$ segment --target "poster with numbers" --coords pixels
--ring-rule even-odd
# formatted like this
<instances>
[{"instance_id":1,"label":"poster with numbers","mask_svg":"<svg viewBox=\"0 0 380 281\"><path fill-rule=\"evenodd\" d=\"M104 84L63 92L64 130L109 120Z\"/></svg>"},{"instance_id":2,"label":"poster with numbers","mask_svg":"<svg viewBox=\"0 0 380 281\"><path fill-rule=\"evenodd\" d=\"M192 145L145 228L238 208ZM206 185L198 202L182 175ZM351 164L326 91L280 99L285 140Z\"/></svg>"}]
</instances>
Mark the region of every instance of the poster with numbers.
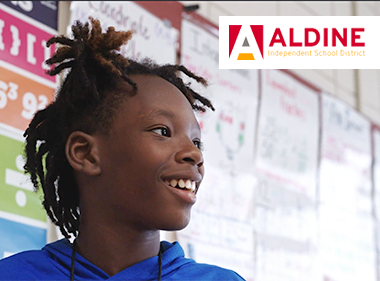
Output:
<instances>
[{"instance_id":1,"label":"poster with numbers","mask_svg":"<svg viewBox=\"0 0 380 281\"><path fill-rule=\"evenodd\" d=\"M39 249L47 243L47 218L41 203L41 192L35 193L32 184L23 169L25 161L23 157L23 146L24 142L23 133L37 110L43 109L53 100L55 89L57 85L57 77L51 77L45 73L48 68L44 61L54 53L54 46L47 48L45 42L57 33L56 29L39 20L43 18L48 19L50 23L57 20L57 9L56 5L44 6L39 2L25 1L1 1L0 6L0 24L1 28L0 45L0 151L1 158L0 165L0 238L0 258L5 257L24 250Z\"/></svg>"},{"instance_id":2,"label":"poster with numbers","mask_svg":"<svg viewBox=\"0 0 380 281\"><path fill-rule=\"evenodd\" d=\"M260 112L258 121L255 165L255 169L258 180L255 196L256 206L255 210L256 258L256 280L268 281L277 280L301 281L306 280L320 280L317 250L318 241L317 230L316 195L317 182L319 123L319 97L316 91L287 73L277 70L263 70L261 78L261 93Z\"/></svg>"},{"instance_id":3,"label":"poster with numbers","mask_svg":"<svg viewBox=\"0 0 380 281\"><path fill-rule=\"evenodd\" d=\"M197 113L196 116L201 127L202 140L204 144L205 176L197 195L198 199L192 210L192 216L189 225L183 230L177 233L178 240L184 248L187 256L193 258L198 262L210 263L235 270L247 280L253 280L254 274L254 226L253 222L254 212L253 197L256 178L252 173L253 167L255 129L258 103L258 70L220 70L218 66L218 37L191 21L183 18L182 25L181 63L194 73L207 79L210 86L205 88L183 75L186 82L190 82L195 90L211 100L215 108L214 112L209 110L205 113Z\"/></svg>"},{"instance_id":4,"label":"poster with numbers","mask_svg":"<svg viewBox=\"0 0 380 281\"><path fill-rule=\"evenodd\" d=\"M372 187L371 163L372 159L371 144L371 125L368 119L345 103L330 95L322 94L322 129L320 175L320 191L319 221L320 235L320 257L323 267L323 275L326 280L346 281L355 280L376 280L374 228L373 224L371 191Z\"/></svg>"}]
</instances>

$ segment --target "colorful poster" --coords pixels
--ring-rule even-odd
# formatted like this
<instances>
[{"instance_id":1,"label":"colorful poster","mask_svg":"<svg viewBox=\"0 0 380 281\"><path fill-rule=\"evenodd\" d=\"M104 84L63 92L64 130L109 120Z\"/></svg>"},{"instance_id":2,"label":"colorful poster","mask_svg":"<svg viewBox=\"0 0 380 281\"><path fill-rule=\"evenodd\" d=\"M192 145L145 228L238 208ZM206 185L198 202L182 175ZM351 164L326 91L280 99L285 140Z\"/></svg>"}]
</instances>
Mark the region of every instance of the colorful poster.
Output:
<instances>
[{"instance_id":1,"label":"colorful poster","mask_svg":"<svg viewBox=\"0 0 380 281\"><path fill-rule=\"evenodd\" d=\"M247 280L254 280L254 209L253 200L256 177L252 174L253 166L255 130L258 99L258 70L219 70L218 63L218 38L190 21L183 19L182 23L181 64L185 65L190 71L207 79L209 83L208 87L204 88L183 75L186 82L191 82L193 87L203 95L211 100L215 108L215 112L200 113L196 115L202 129L202 140L204 144L205 176L198 193L197 202L193 208L190 224L183 230L177 233L177 238L185 247L186 254L200 262L210 263L232 269L240 274Z\"/></svg>"},{"instance_id":2,"label":"colorful poster","mask_svg":"<svg viewBox=\"0 0 380 281\"><path fill-rule=\"evenodd\" d=\"M256 265L256 280L292 280L320 280L319 267L317 252L318 241L316 203L319 125L319 99L317 93L290 75L278 70L263 70L261 78L261 93L260 112L258 121L255 166L257 181L255 196L255 203Z\"/></svg>"},{"instance_id":3,"label":"colorful poster","mask_svg":"<svg viewBox=\"0 0 380 281\"><path fill-rule=\"evenodd\" d=\"M24 220L22 223L15 221L2 218L0 214L0 237L2 238L2 242L0 244L0 259L1 259L22 251L39 249L43 247L46 243L46 235L47 231L46 226L42 225L36 225L32 222L29 226Z\"/></svg>"},{"instance_id":4,"label":"colorful poster","mask_svg":"<svg viewBox=\"0 0 380 281\"><path fill-rule=\"evenodd\" d=\"M24 158L23 157L23 142L1 135L0 136L0 141L1 145L0 149L2 157L0 163L0 188L1 192L0 203L0 211L16 214L25 217L41 221L46 221L46 216L42 206L40 198L41 194L35 194L33 191L33 186L28 177L28 176L23 173ZM40 206L37 209L36 206Z\"/></svg>"},{"instance_id":5,"label":"colorful poster","mask_svg":"<svg viewBox=\"0 0 380 281\"><path fill-rule=\"evenodd\" d=\"M42 192L34 193L33 186L28 177L24 174L23 165L25 164L23 156L23 145L22 136L14 137L9 136L17 134L4 130L1 125L0 130L0 153L1 157L0 166L0 235L1 239L0 243L0 258L5 257L24 250L39 249L44 246L46 242L47 228L46 215L41 203Z\"/></svg>"},{"instance_id":6,"label":"colorful poster","mask_svg":"<svg viewBox=\"0 0 380 281\"><path fill-rule=\"evenodd\" d=\"M343 102L327 94L322 94L322 133L320 175L320 199L319 214L320 244L319 251L325 280L344 281L355 280L376 280L374 229L372 213L371 182L371 124L366 118Z\"/></svg>"},{"instance_id":7,"label":"colorful poster","mask_svg":"<svg viewBox=\"0 0 380 281\"><path fill-rule=\"evenodd\" d=\"M11 70L15 68L24 73L28 76L39 82L42 80L50 81L49 86L54 87L56 83L56 77L49 76L45 71L50 68L43 62L47 59L54 53L54 44L47 49L46 42L58 32L46 26L34 26L26 16L20 18L20 14L19 14L10 8L0 3L0 56L1 66Z\"/></svg>"},{"instance_id":8,"label":"colorful poster","mask_svg":"<svg viewBox=\"0 0 380 281\"><path fill-rule=\"evenodd\" d=\"M50 57L54 51L54 46L47 48L46 43L48 39L57 34L56 30L36 20L43 17L50 18L51 13L41 14L41 9L32 9L30 14L20 12L16 9L27 9L44 4L28 1L12 1L4 3L4 0L0 5L0 153L1 157L0 166L0 238L0 258L5 257L24 250L39 249L47 243L47 230L48 226L46 214L41 202L42 192L35 192L29 178L24 172L24 141L23 133L37 110L45 108L53 99L55 89L57 85L57 77L51 77L45 73L50 68L43 62ZM57 14L55 10L55 22L57 22Z\"/></svg>"},{"instance_id":9,"label":"colorful poster","mask_svg":"<svg viewBox=\"0 0 380 281\"><path fill-rule=\"evenodd\" d=\"M33 117L36 111L44 108L52 101L54 94L54 89L45 85L34 81L2 67L0 67L0 71L1 75L0 80L0 123L6 124L20 130L25 130Z\"/></svg>"},{"instance_id":10,"label":"colorful poster","mask_svg":"<svg viewBox=\"0 0 380 281\"><path fill-rule=\"evenodd\" d=\"M67 34L71 34L71 25L77 20L84 22L88 21L89 16L100 19L104 31L110 26L114 26L116 30L134 30L133 38L126 45L121 48L121 53L136 60L140 60L149 58L160 64L176 63L177 55L179 33L178 30L172 27L169 22L165 22L160 19L131 1L71 1L71 8L70 26L68 26Z\"/></svg>"}]
</instances>

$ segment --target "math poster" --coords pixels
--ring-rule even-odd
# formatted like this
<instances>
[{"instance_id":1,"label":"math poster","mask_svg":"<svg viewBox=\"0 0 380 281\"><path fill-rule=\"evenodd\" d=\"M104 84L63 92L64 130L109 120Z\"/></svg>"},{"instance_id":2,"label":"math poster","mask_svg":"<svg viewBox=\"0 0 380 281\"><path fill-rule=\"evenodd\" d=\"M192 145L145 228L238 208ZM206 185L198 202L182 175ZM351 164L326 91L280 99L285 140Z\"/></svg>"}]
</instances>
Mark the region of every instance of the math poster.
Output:
<instances>
[{"instance_id":1,"label":"math poster","mask_svg":"<svg viewBox=\"0 0 380 281\"><path fill-rule=\"evenodd\" d=\"M321 201L319 209L320 245L320 257L323 267L323 277L328 280L376 280L374 230L372 214L371 181L371 163L372 159L371 148L371 124L365 117L343 102L327 94L322 94L322 134L320 172L320 187L319 192Z\"/></svg>"},{"instance_id":2,"label":"math poster","mask_svg":"<svg viewBox=\"0 0 380 281\"><path fill-rule=\"evenodd\" d=\"M5 257L24 250L39 249L47 243L47 222L46 215L41 203L42 192L35 193L32 184L24 171L23 145L25 140L22 135L37 110L43 109L53 100L57 78L49 76L45 73L48 68L44 63L54 52L54 46L47 48L46 41L56 34L57 10L56 3L47 3L27 1L0 1L0 24L1 28L0 55L0 151L1 158L0 167L0 238L0 258Z\"/></svg>"},{"instance_id":3,"label":"math poster","mask_svg":"<svg viewBox=\"0 0 380 281\"><path fill-rule=\"evenodd\" d=\"M315 200L316 192L316 177L318 158L318 142L319 110L318 95L312 90L284 72L272 70L264 70L262 73L262 91L258 129L256 169L270 176L272 174L279 178L284 182L289 182L293 187L294 191L302 193Z\"/></svg>"},{"instance_id":4,"label":"math poster","mask_svg":"<svg viewBox=\"0 0 380 281\"><path fill-rule=\"evenodd\" d=\"M261 78L261 98L258 121L255 165L255 169L258 179L255 191L256 245L256 280L319 280L317 248L318 239L317 230L316 196L318 157L319 100L318 93L292 76L282 71L276 70L263 70Z\"/></svg>"},{"instance_id":5,"label":"math poster","mask_svg":"<svg viewBox=\"0 0 380 281\"><path fill-rule=\"evenodd\" d=\"M72 1L70 8L71 12L70 23L66 34L71 35L71 26L77 19L83 23L89 21L89 16L101 20L103 32L110 26L114 26L116 30L134 30L133 38L125 45L121 47L121 53L126 56L139 61L145 58L150 58L159 64L176 63L179 31L173 27L169 22L165 22L143 8L131 1Z\"/></svg>"},{"instance_id":6,"label":"math poster","mask_svg":"<svg viewBox=\"0 0 380 281\"><path fill-rule=\"evenodd\" d=\"M0 152L1 156L0 167L0 230L1 239L0 244L0 258L5 257L23 250L39 249L46 244L46 233L47 229L46 216L40 200L42 193L40 192L36 194L33 190L33 185L27 176L23 172L24 160L22 156L23 143L22 138L13 138L10 133L0 128Z\"/></svg>"},{"instance_id":7,"label":"math poster","mask_svg":"<svg viewBox=\"0 0 380 281\"><path fill-rule=\"evenodd\" d=\"M191 220L189 226L177 234L178 241L183 245L188 256L193 258L200 262L210 263L229 268L238 272L247 280L253 280L254 273L253 196L256 178L252 175L255 129L258 99L258 70L237 71L233 70L219 70L218 63L218 37L190 21L184 19L182 22L181 63L191 71L207 79L210 85L205 89L195 81L187 78L183 75L186 82L190 82L195 89L212 101L216 111L209 110L205 113L198 113L196 116L200 124L204 144L205 176L198 194L197 202L193 207Z\"/></svg>"}]
</instances>

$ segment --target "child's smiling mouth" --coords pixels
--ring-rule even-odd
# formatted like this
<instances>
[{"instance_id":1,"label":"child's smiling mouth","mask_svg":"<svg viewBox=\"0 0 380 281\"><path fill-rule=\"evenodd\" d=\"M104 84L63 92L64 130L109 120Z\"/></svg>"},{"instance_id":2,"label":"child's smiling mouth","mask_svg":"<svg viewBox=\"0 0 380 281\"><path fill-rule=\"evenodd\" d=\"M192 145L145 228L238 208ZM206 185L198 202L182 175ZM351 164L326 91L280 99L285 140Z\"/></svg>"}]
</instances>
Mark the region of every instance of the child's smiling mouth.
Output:
<instances>
[{"instance_id":1,"label":"child's smiling mouth","mask_svg":"<svg viewBox=\"0 0 380 281\"><path fill-rule=\"evenodd\" d=\"M195 180L193 179L195 178L189 179L192 178L187 176L181 175L183 176L172 176L165 179L164 182L171 192L180 198L181 198L181 201L184 201L191 204L191 205L195 203L197 198L196 194L198 190L200 182L201 181Z\"/></svg>"}]
</instances>

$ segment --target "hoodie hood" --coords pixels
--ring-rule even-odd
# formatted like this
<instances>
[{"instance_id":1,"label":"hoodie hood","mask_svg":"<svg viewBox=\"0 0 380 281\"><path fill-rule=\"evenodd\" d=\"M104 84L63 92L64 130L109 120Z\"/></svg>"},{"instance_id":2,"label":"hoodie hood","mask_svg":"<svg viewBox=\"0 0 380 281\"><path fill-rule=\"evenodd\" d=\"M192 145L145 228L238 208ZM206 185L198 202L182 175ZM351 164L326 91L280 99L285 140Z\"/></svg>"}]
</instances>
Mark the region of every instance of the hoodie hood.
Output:
<instances>
[{"instance_id":1,"label":"hoodie hood","mask_svg":"<svg viewBox=\"0 0 380 281\"><path fill-rule=\"evenodd\" d=\"M68 240L63 239L46 245L42 250L34 250L22 252L1 260L0 261L0 280L70 280L72 251L71 244ZM184 257L184 253L182 248L178 242L170 243L162 240L161 247L163 249L162 260L162 280L188 280L197 281L219 280L240 281L244 280L241 276L231 270L208 264L197 263L193 260ZM159 271L158 256L152 257L127 268L116 274L110 277L107 273L88 261L78 253L75 253L75 261L74 280L157 280Z\"/></svg>"}]
</instances>

